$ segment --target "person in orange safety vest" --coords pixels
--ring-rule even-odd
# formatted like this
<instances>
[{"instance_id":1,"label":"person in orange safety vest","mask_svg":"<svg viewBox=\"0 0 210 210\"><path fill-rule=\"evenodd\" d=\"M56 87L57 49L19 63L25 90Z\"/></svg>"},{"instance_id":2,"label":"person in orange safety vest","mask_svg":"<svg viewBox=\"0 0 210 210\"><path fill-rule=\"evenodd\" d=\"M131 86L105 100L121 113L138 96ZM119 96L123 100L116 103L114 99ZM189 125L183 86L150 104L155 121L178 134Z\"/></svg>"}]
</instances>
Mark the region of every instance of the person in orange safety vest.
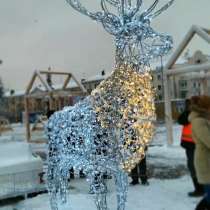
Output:
<instances>
[{"instance_id":1,"label":"person in orange safety vest","mask_svg":"<svg viewBox=\"0 0 210 210\"><path fill-rule=\"evenodd\" d=\"M181 139L183 145L186 141L187 142L193 143L194 146L194 142L192 138L192 126L190 122L189 124L185 124L183 125Z\"/></svg>"}]
</instances>

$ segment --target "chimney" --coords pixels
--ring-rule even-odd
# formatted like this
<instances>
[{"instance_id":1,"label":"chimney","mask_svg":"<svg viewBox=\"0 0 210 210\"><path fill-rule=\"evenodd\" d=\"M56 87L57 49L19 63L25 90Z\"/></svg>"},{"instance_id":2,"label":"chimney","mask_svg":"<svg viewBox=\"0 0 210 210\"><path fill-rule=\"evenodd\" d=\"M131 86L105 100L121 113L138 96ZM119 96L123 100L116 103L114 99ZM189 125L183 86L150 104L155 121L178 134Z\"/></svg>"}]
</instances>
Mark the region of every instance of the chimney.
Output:
<instances>
[{"instance_id":1,"label":"chimney","mask_svg":"<svg viewBox=\"0 0 210 210\"><path fill-rule=\"evenodd\" d=\"M102 76L105 76L105 70L102 70L101 73Z\"/></svg>"},{"instance_id":2,"label":"chimney","mask_svg":"<svg viewBox=\"0 0 210 210\"><path fill-rule=\"evenodd\" d=\"M46 79L47 83L51 88L52 86L52 75L49 73L47 73L46 75ZM51 67L49 67L48 70L50 72L51 71Z\"/></svg>"}]
</instances>

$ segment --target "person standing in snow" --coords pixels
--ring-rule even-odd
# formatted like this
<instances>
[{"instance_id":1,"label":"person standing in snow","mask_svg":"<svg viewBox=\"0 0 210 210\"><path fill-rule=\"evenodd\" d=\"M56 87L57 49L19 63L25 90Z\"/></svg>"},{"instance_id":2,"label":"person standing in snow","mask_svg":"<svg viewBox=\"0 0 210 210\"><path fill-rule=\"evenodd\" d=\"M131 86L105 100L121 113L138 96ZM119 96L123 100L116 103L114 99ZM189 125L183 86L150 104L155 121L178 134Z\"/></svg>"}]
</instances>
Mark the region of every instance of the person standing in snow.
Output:
<instances>
[{"instance_id":1,"label":"person standing in snow","mask_svg":"<svg viewBox=\"0 0 210 210\"><path fill-rule=\"evenodd\" d=\"M195 96L191 98L191 110L192 110L189 116L189 121L191 122L192 126L192 135L195 142L196 143L195 154L194 162L197 176L199 183L200 183L204 185L205 194L203 198L198 204L196 207L196 210L210 210L210 97L208 96Z\"/></svg>"},{"instance_id":2,"label":"person standing in snow","mask_svg":"<svg viewBox=\"0 0 210 210\"><path fill-rule=\"evenodd\" d=\"M193 192L189 192L188 195L191 197L202 196L204 192L203 187L202 185L198 183L198 182L194 165L194 160L195 144L192 137L192 126L190 122L188 121L188 117L190 113L190 99L186 99L185 104L185 108L184 110L178 118L178 123L183 126L182 130L181 139L181 145L185 150L187 161L187 166L189 170L194 186L195 190Z\"/></svg>"},{"instance_id":3,"label":"person standing in snow","mask_svg":"<svg viewBox=\"0 0 210 210\"><path fill-rule=\"evenodd\" d=\"M131 175L132 180L130 184L133 185L139 184L139 177L141 181L142 186L143 185L149 185L147 174L146 156L146 155L145 153L145 157L140 161L140 164L139 162L133 170L132 168Z\"/></svg>"}]
</instances>

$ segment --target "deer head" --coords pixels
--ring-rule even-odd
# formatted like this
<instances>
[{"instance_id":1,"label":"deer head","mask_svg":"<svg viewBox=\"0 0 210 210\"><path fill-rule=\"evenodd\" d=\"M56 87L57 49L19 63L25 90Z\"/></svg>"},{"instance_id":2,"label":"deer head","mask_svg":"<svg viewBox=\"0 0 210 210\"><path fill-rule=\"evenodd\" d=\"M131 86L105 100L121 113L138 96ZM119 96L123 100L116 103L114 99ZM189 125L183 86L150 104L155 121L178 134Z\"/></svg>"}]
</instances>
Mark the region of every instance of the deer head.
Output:
<instances>
[{"instance_id":1,"label":"deer head","mask_svg":"<svg viewBox=\"0 0 210 210\"><path fill-rule=\"evenodd\" d=\"M95 12L90 12L81 4L79 0L66 0L74 9L96 21L101 23L106 31L115 37L116 43L116 63L125 63L137 65L148 64L151 59L156 57L165 55L172 47L172 40L171 36L163 34L157 32L152 28L150 24L152 20L159 15L164 11L170 7L174 0L170 0L168 3L163 6L158 10L155 9L159 2L159 0L155 0L153 4L149 8L142 12L141 13L140 9L144 0L100 0L101 7L101 11Z\"/></svg>"}]
</instances>

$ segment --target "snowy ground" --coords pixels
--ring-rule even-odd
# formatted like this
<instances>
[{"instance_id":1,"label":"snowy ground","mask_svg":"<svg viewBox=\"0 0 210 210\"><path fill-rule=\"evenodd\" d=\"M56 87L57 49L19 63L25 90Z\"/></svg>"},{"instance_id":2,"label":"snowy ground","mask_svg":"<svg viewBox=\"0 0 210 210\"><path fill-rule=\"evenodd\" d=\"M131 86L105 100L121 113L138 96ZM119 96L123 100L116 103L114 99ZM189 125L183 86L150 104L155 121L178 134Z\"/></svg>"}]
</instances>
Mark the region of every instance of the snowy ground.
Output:
<instances>
[{"instance_id":1,"label":"snowy ground","mask_svg":"<svg viewBox=\"0 0 210 210\"><path fill-rule=\"evenodd\" d=\"M187 195L188 191L192 190L192 187L190 179L187 175L183 177L178 179L168 180L150 179L150 185L148 186L136 185L138 186L130 186L128 194L127 210L169 210L192 210L198 201L198 199L189 198ZM74 180L71 185L75 187L71 192L69 196L70 204L69 203L64 207L61 208L61 210L96 210L93 200L93 196L88 194L88 187L85 180L78 179L80 180ZM25 210L50 210L49 202L49 198L47 194L43 194L36 197L26 200L14 205L0 208L2 210L14 210L18 209ZM111 180L109 184L111 189L108 195L109 210L116 210L116 202L115 198L114 187Z\"/></svg>"},{"instance_id":2,"label":"snowy ground","mask_svg":"<svg viewBox=\"0 0 210 210\"><path fill-rule=\"evenodd\" d=\"M128 199L126 210L178 210L189 210L194 209L195 204L198 202L198 199L189 198L186 193L193 190L191 181L186 169L184 150L179 146L180 142L181 127L177 125L174 125L174 139L175 141L173 146L168 147L166 143L166 130L164 125L158 125L156 134L152 143L148 150L147 158L148 168L150 179L149 178L150 186L144 186L140 185L134 186L129 186ZM62 207L61 210L96 210L92 197L94 197L88 193L88 186L85 179L76 179L71 182L72 189L69 195L70 204L67 204L66 207ZM0 201L0 210L50 210L48 194L43 194L32 198L18 202L11 205L4 205ZM108 198L109 210L116 210L116 200L114 199L115 193L113 181L111 179L108 184L109 188Z\"/></svg>"}]
</instances>

